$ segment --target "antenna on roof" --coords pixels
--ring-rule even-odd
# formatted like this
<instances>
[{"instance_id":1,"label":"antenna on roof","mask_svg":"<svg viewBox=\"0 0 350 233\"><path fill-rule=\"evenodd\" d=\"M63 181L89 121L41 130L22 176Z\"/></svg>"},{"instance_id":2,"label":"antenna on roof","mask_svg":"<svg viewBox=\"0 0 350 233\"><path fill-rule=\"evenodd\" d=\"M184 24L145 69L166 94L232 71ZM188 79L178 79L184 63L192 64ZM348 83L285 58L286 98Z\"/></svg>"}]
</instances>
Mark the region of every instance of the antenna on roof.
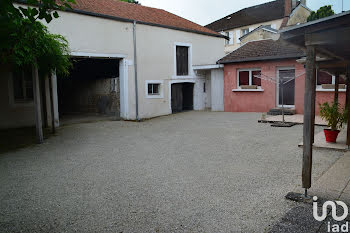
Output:
<instances>
[{"instance_id":1,"label":"antenna on roof","mask_svg":"<svg viewBox=\"0 0 350 233\"><path fill-rule=\"evenodd\" d=\"M344 12L344 0L342 0L342 12Z\"/></svg>"}]
</instances>

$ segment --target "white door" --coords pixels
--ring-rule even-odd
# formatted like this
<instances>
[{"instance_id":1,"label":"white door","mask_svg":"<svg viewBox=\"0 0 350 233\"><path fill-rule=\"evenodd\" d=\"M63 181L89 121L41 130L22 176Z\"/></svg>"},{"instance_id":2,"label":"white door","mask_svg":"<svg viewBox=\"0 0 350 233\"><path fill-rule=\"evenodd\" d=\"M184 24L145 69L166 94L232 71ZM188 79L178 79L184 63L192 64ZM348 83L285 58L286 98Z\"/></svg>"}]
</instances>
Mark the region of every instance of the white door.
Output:
<instances>
[{"instance_id":1,"label":"white door","mask_svg":"<svg viewBox=\"0 0 350 233\"><path fill-rule=\"evenodd\" d=\"M211 72L211 104L212 102L211 109L213 111L224 111L224 73L223 69L212 69Z\"/></svg>"}]
</instances>

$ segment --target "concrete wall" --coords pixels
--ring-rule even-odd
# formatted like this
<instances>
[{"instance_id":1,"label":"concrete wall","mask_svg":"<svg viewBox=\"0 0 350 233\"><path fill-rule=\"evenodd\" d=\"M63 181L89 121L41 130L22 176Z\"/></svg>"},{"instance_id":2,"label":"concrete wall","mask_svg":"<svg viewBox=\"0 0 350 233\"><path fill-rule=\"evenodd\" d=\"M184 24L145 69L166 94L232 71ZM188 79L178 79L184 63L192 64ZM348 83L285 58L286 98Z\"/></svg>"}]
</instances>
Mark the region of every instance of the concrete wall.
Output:
<instances>
[{"instance_id":1,"label":"concrete wall","mask_svg":"<svg viewBox=\"0 0 350 233\"><path fill-rule=\"evenodd\" d=\"M306 23L308 16L312 13L309 10L304 7L300 5L292 12L292 13L289 18L287 25L288 26L297 25L295 24L302 23Z\"/></svg>"},{"instance_id":2,"label":"concrete wall","mask_svg":"<svg viewBox=\"0 0 350 233\"><path fill-rule=\"evenodd\" d=\"M259 29L241 39L241 43L244 44L248 42L253 41L267 39L278 39L279 35L279 34L274 33L261 29Z\"/></svg>"},{"instance_id":3,"label":"concrete wall","mask_svg":"<svg viewBox=\"0 0 350 233\"><path fill-rule=\"evenodd\" d=\"M276 84L267 80L261 80L261 88L265 91L259 92L254 92L244 91L238 92L232 90L237 88L237 69L260 68L263 76L276 79L277 69L280 67L294 67L296 76L302 75L296 78L295 85L295 109L297 114L303 114L304 110L305 69L303 65L298 63L294 60L285 60L283 61L251 62L225 65L224 69L225 83L225 112L267 112L272 108L277 106L276 94L277 92ZM318 104L321 103L333 101L334 96L334 92L318 92L316 94L316 114L319 114L319 109ZM345 92L339 92L339 101L343 106L345 102Z\"/></svg>"},{"instance_id":4,"label":"concrete wall","mask_svg":"<svg viewBox=\"0 0 350 233\"><path fill-rule=\"evenodd\" d=\"M61 99L60 100L63 104L59 106L61 114L78 113L97 113L109 115L115 115L120 113L120 99L119 78L116 79L115 91L111 92L111 79L106 79L86 80L76 79L62 78L58 81L59 83L60 95Z\"/></svg>"},{"instance_id":5,"label":"concrete wall","mask_svg":"<svg viewBox=\"0 0 350 233\"><path fill-rule=\"evenodd\" d=\"M203 84L206 78L202 76L197 76L191 68L189 76L183 77L176 77L175 68L175 47L177 43L185 44L192 47L192 65L196 65L215 64L215 62L224 56L223 48L226 39L186 32L155 27L143 25L137 25L137 58L138 64L139 96L140 118L148 118L156 116L170 114L171 112L171 105L170 101L171 93L170 83L187 82L194 82L194 110L200 110L205 108L205 99L206 93L203 92ZM162 86L165 98L153 99L146 98L146 93L145 84L146 80L163 80Z\"/></svg>"},{"instance_id":6,"label":"concrete wall","mask_svg":"<svg viewBox=\"0 0 350 233\"><path fill-rule=\"evenodd\" d=\"M268 21L257 24L251 25L246 26L228 30L224 31L227 32L233 32L233 44L228 44L226 45L224 50L226 54L229 53L230 53L235 50L241 46L241 42L240 40L237 44L237 31L240 31L240 37L244 35L242 34L241 30L247 28L251 29L248 31L251 31L262 25L276 25L276 30L280 29L283 19L277 19L279 20Z\"/></svg>"},{"instance_id":7,"label":"concrete wall","mask_svg":"<svg viewBox=\"0 0 350 233\"><path fill-rule=\"evenodd\" d=\"M0 115L0 128L14 128L30 126L35 124L34 106L33 102L27 103L15 103L13 99L12 84L12 75L9 69L3 68L5 67L0 67L0 104L1 108Z\"/></svg>"}]
</instances>

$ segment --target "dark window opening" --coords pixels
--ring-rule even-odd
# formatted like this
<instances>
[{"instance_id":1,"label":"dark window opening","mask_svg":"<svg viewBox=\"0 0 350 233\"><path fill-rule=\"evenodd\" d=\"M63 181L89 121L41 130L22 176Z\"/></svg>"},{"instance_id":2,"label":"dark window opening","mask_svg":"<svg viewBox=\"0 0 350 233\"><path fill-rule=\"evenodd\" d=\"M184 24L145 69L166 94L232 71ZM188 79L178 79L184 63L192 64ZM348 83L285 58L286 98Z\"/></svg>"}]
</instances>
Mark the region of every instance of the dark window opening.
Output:
<instances>
[{"instance_id":1,"label":"dark window opening","mask_svg":"<svg viewBox=\"0 0 350 233\"><path fill-rule=\"evenodd\" d=\"M151 95L159 95L160 91L160 84L148 84L148 94Z\"/></svg>"},{"instance_id":2,"label":"dark window opening","mask_svg":"<svg viewBox=\"0 0 350 233\"><path fill-rule=\"evenodd\" d=\"M317 85L328 84L332 84L332 75L329 74L325 72L319 71L318 70Z\"/></svg>"},{"instance_id":3,"label":"dark window opening","mask_svg":"<svg viewBox=\"0 0 350 233\"><path fill-rule=\"evenodd\" d=\"M177 76L185 76L189 74L189 58L188 53L189 47L183 46L176 46L176 62Z\"/></svg>"},{"instance_id":4,"label":"dark window opening","mask_svg":"<svg viewBox=\"0 0 350 233\"><path fill-rule=\"evenodd\" d=\"M252 71L252 85L254 85L261 86L261 71Z\"/></svg>"}]
</instances>

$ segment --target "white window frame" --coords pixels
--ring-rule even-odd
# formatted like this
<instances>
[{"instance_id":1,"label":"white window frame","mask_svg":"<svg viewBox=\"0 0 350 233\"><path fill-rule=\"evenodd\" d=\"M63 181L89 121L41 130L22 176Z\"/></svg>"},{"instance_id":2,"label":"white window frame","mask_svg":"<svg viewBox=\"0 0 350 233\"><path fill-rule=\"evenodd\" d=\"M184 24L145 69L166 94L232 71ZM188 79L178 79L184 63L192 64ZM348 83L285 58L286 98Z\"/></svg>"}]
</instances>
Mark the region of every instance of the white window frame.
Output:
<instances>
[{"instance_id":1,"label":"white window frame","mask_svg":"<svg viewBox=\"0 0 350 233\"><path fill-rule=\"evenodd\" d=\"M294 70L295 74L295 76L294 80L296 81L296 70L294 66L289 66L291 67L286 66L288 67L277 67L276 74L277 79L275 80L277 81L276 86L276 105L277 107L281 107L283 106L279 104L279 93L280 79L279 74L280 70ZM284 105L284 107L289 108L295 108L295 102L296 95L294 95L294 105ZM296 82L295 85L294 90L296 90Z\"/></svg>"},{"instance_id":2,"label":"white window frame","mask_svg":"<svg viewBox=\"0 0 350 233\"><path fill-rule=\"evenodd\" d=\"M10 106L15 107L33 107L34 105L34 96L32 100L27 100L19 101L15 100L14 91L14 74L12 71L9 78L8 86L9 92L8 91L9 97L9 102ZM33 96L34 94L34 87L33 89Z\"/></svg>"},{"instance_id":3,"label":"white window frame","mask_svg":"<svg viewBox=\"0 0 350 233\"><path fill-rule=\"evenodd\" d=\"M253 75L252 77L252 72L255 71L260 71L260 72L262 71L261 68L251 68L247 69L237 69L237 89L242 90L242 89L239 84L239 72L246 71L250 72L249 73L249 85L252 85ZM262 89L261 86L258 86L257 89ZM250 89L245 89L248 90Z\"/></svg>"},{"instance_id":4,"label":"white window frame","mask_svg":"<svg viewBox=\"0 0 350 233\"><path fill-rule=\"evenodd\" d=\"M176 42L175 41L173 50L174 68L174 73L173 78L175 79L179 79L194 78L193 75L192 58L192 44L188 43ZM187 76L178 76L177 73L177 67L176 50L177 46L181 46L188 47L188 67L189 65L188 72L189 72Z\"/></svg>"},{"instance_id":5,"label":"white window frame","mask_svg":"<svg viewBox=\"0 0 350 233\"><path fill-rule=\"evenodd\" d=\"M242 31L241 32L242 36L246 35L247 34L250 32L249 29L250 28L244 28L240 30ZM246 31L247 31L247 33L243 33Z\"/></svg>"},{"instance_id":6,"label":"white window frame","mask_svg":"<svg viewBox=\"0 0 350 233\"><path fill-rule=\"evenodd\" d=\"M326 89L322 88L322 85L318 85L317 83L318 79L318 70L316 70L316 91L332 92L336 91L334 90L336 89ZM335 85L335 77L336 76L332 75L332 81L331 85ZM339 89L340 92L345 92L346 90L346 84L344 89Z\"/></svg>"},{"instance_id":7,"label":"white window frame","mask_svg":"<svg viewBox=\"0 0 350 233\"><path fill-rule=\"evenodd\" d=\"M161 80L146 80L145 83L145 94L146 98L151 99L160 99L164 98L163 83L163 81ZM148 85L150 84L159 84L159 94L149 94L148 91Z\"/></svg>"}]
</instances>

